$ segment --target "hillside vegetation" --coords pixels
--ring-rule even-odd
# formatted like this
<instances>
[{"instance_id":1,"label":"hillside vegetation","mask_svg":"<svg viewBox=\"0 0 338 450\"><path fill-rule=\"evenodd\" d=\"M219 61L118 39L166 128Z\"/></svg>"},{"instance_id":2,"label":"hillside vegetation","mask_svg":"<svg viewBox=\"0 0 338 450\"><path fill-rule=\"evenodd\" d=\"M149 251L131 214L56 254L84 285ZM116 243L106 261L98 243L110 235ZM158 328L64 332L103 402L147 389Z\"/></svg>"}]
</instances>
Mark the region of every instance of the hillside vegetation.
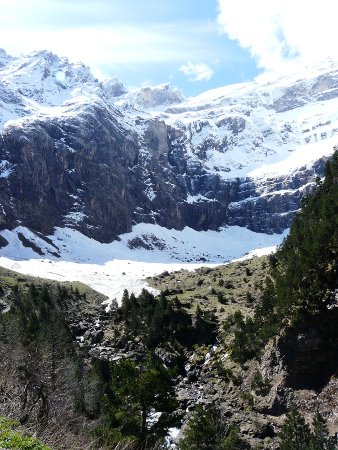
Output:
<instances>
[{"instance_id":1,"label":"hillside vegetation","mask_svg":"<svg viewBox=\"0 0 338 450\"><path fill-rule=\"evenodd\" d=\"M255 312L253 320L242 321L236 334L236 339L241 342L240 348L235 353L235 358L244 362L265 346L268 339L280 333L286 327L293 327L297 330L315 323L319 320L324 322L335 316L338 303L337 293L338 285L337 259L338 251L338 154L336 151L331 162L327 164L324 181L318 181L316 192L303 201L301 210L294 220L288 236L277 252L270 257L270 271L261 302Z\"/></svg>"},{"instance_id":2,"label":"hillside vegetation","mask_svg":"<svg viewBox=\"0 0 338 450\"><path fill-rule=\"evenodd\" d=\"M80 284L60 284L0 270L0 416L1 432L7 443L0 442L4 448L31 448L76 449L89 448L137 450L163 449L171 443L167 433L174 428L182 429L176 445L183 450L286 449L336 449L336 442L330 435L337 431L338 397L338 332L337 263L338 241L338 152L327 165L325 179L318 182L316 192L305 200L283 245L271 256L236 262L215 268L204 267L193 272L162 273L148 282L162 292L156 297L145 290L138 296L125 291L121 307L114 303L108 313L102 306L103 297ZM28 430L37 434L44 444L25 435ZM6 435L20 443L11 447Z\"/></svg>"}]
</instances>

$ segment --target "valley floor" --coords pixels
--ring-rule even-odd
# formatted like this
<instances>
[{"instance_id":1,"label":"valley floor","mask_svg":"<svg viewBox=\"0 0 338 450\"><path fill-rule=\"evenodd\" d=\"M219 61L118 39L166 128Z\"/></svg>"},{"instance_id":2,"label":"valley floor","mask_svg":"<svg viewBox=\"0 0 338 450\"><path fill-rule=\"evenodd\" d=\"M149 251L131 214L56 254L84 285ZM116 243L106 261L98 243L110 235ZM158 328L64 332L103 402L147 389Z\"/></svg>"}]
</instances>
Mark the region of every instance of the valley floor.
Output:
<instances>
[{"instance_id":1,"label":"valley floor","mask_svg":"<svg viewBox=\"0 0 338 450\"><path fill-rule=\"evenodd\" d=\"M261 234L239 227L230 227L217 231L200 232L187 228L181 231L175 230L168 230L157 225L141 224L134 227L133 232L121 235L121 240L108 244L102 244L86 237L77 231L68 229L57 229L54 235L48 237L60 249L59 258L52 256L51 250L56 250L51 245L22 226L12 231L5 230L0 232L10 244L0 250L0 266L23 274L41 277L59 281L80 281L107 296L107 303L114 299L119 302L125 289L138 295L144 287L153 292L158 292L146 283L145 279L166 271L173 272L181 269L194 270L202 266L214 266L241 258L264 255L272 252L282 241L287 233L271 235ZM18 236L21 232L30 243L45 253L46 257L39 255L30 247L24 246ZM139 243L138 247L130 248L130 242Z\"/></svg>"}]
</instances>

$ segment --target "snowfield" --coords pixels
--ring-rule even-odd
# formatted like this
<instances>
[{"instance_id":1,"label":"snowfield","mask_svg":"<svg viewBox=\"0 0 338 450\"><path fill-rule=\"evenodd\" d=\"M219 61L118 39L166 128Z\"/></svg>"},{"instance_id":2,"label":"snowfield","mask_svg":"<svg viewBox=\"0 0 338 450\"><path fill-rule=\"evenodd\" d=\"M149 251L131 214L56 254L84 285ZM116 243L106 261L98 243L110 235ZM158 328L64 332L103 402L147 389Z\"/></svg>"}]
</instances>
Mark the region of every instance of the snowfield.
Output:
<instances>
[{"instance_id":1,"label":"snowfield","mask_svg":"<svg viewBox=\"0 0 338 450\"><path fill-rule=\"evenodd\" d=\"M25 274L61 281L80 281L107 296L107 302L115 299L119 302L125 289L138 295L144 287L155 293L147 284L145 278L158 274L166 270L170 272L182 269L193 270L202 266L214 266L240 258L271 253L282 241L287 233L271 235L255 233L247 229L235 226L221 229L220 231L210 231L200 232L187 228L180 231L149 224L135 225L132 232L121 235L121 240L106 244L100 243L83 235L76 230L65 228L57 228L54 234L48 237L49 242L21 226L11 231L3 229L0 233L10 244L0 250L0 266ZM21 241L22 235L38 248L41 255L29 247L24 246ZM135 241L142 245L135 249ZM134 248L129 248L132 243Z\"/></svg>"}]
</instances>

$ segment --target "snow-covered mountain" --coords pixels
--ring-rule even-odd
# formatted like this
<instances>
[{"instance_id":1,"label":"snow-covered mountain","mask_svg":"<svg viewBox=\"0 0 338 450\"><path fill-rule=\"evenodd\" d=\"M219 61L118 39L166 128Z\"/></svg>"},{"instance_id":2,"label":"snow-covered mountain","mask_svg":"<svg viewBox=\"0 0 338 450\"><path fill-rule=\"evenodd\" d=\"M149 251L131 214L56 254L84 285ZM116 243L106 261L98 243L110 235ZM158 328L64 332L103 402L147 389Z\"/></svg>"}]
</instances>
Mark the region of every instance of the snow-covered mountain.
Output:
<instances>
[{"instance_id":1,"label":"snow-covered mountain","mask_svg":"<svg viewBox=\"0 0 338 450\"><path fill-rule=\"evenodd\" d=\"M45 236L53 235L55 228L72 228L100 242L110 242L144 222L169 229L217 230L227 226L244 227L254 232L280 233L287 228L299 207L301 198L313 187L317 176L322 176L324 164L338 141L338 67L328 61L303 73L268 80L261 78L254 82L234 85L206 92L194 98L185 99L181 93L167 84L128 90L119 79L99 81L91 74L90 69L82 64L74 64L49 52L37 52L24 57L12 57L0 51L0 122L1 130L0 153L0 230L15 230L20 225ZM129 244L134 248L161 247L159 235L149 232L148 239L144 231ZM6 249L6 232L2 231L0 244ZM27 240L23 239L21 244L30 246Z\"/></svg>"}]
</instances>

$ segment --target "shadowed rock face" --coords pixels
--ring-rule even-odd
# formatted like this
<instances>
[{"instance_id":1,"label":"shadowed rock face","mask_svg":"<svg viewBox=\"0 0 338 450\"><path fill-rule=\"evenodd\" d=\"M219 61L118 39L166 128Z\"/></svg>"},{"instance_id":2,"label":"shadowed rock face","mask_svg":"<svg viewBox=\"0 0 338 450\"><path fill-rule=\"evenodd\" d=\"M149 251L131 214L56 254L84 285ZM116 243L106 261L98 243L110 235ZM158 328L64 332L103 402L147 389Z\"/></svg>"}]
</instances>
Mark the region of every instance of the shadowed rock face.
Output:
<instances>
[{"instance_id":1,"label":"shadowed rock face","mask_svg":"<svg viewBox=\"0 0 338 450\"><path fill-rule=\"evenodd\" d=\"M214 229L226 225L240 225L259 232L280 232L288 227L304 193L302 187L323 171L323 161L319 162L314 168L288 177L263 181L260 185L249 179L224 180L216 173L207 173L201 163L188 161L184 149L176 146L178 131L156 119L148 121L141 146L138 137L132 130L124 129L119 120L121 112L94 105L89 106L76 117L31 121L27 126L9 126L3 134L0 146L0 159L8 165L7 175L0 178L1 197L0 228L12 228L20 222L27 227L45 234L51 233L55 226L72 226L86 235L102 241L111 241L124 232L130 231L133 224L143 222L157 223L168 228L181 228L188 226L198 230ZM192 203L187 202L187 197L191 192L203 196ZM291 190L283 195L274 191Z\"/></svg>"},{"instance_id":2,"label":"shadowed rock face","mask_svg":"<svg viewBox=\"0 0 338 450\"><path fill-rule=\"evenodd\" d=\"M113 117L94 109L82 117L64 122L60 120L36 123L24 129L13 128L3 136L1 155L9 155L10 163L15 168L9 177L1 179L2 187L6 192L7 202L2 202L9 222L5 224L11 227L18 220L35 230L45 233L51 232L54 226L63 226L69 223L79 223L78 228L100 240L111 239L131 226L132 215L139 197L130 186L137 186L137 175L130 171L129 166L137 156L137 150L134 142L120 132Z\"/></svg>"},{"instance_id":3,"label":"shadowed rock face","mask_svg":"<svg viewBox=\"0 0 338 450\"><path fill-rule=\"evenodd\" d=\"M279 233L289 226L303 196L314 186L316 177L323 175L324 157L311 167L301 168L287 175L258 179L247 178L247 174L259 165L286 158L299 145L314 144L337 135L337 119L333 103L338 97L338 68L334 66L314 71L299 80L278 79L270 83L248 83L212 91L189 101L184 101L182 94L167 85L130 91L117 79L99 83L85 66L72 64L67 60L47 52L37 52L22 58L13 58L0 51L0 126L4 127L0 137L0 229L15 227L19 223L43 234L51 233L55 226L69 226L103 242L111 241L122 233L130 231L134 224L145 222L178 229L188 226L197 230L217 229L222 226L238 225L257 232Z\"/></svg>"},{"instance_id":4,"label":"shadowed rock face","mask_svg":"<svg viewBox=\"0 0 338 450\"><path fill-rule=\"evenodd\" d=\"M284 335L280 340L278 345L284 364L287 369L286 382L286 386L298 389L320 389L328 382L331 376L336 375L338 360L338 333L336 325L338 316L338 312L335 307L333 310L328 310L315 317L311 318L307 323L297 329L287 329Z\"/></svg>"}]
</instances>

